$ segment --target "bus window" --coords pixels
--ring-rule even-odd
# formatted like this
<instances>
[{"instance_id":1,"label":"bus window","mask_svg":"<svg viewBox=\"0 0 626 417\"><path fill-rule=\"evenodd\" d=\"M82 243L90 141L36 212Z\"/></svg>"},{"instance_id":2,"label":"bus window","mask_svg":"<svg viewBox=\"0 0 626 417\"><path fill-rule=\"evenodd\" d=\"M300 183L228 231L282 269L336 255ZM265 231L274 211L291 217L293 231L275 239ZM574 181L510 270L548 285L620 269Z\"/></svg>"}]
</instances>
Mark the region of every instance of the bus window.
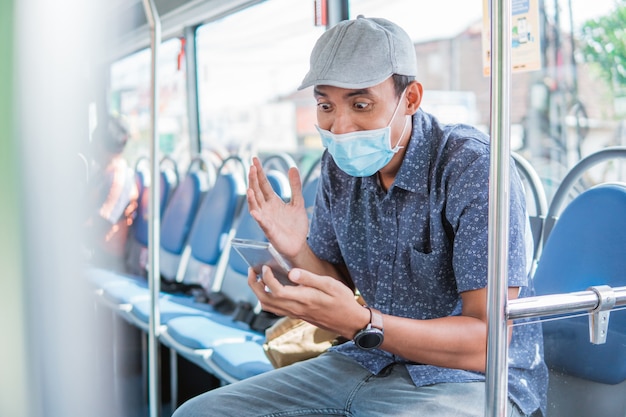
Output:
<instances>
[{"instance_id":1,"label":"bus window","mask_svg":"<svg viewBox=\"0 0 626 417\"><path fill-rule=\"evenodd\" d=\"M514 64L521 54L533 48L539 59L535 70L513 68L511 95L511 148L530 162L541 177L549 202L565 176L579 160L605 147L626 145L626 130L623 119L626 114L626 81L620 66L623 61L624 42L616 37L625 23L617 10L625 7L623 2L614 3L610 0L602 0L592 3L580 1L568 2L513 1L512 38L512 59ZM350 0L350 15L388 18L404 27L415 42L418 59L418 80L425 87L422 108L447 123L469 123L487 132L490 121L490 80L484 73L482 36L489 28L488 17L484 16L486 0L431 3L426 10L420 2L401 0L391 2L380 0ZM626 177L626 161L609 161L588 171L577 186L579 191L605 181L624 181ZM611 56L613 64L602 56ZM456 13L448 13L452 6Z\"/></svg>"},{"instance_id":2,"label":"bus window","mask_svg":"<svg viewBox=\"0 0 626 417\"><path fill-rule=\"evenodd\" d=\"M311 89L298 92L297 88L308 69L309 53L324 27L314 27L313 7L303 7L302 3L288 0L270 0L215 22L199 27L197 32L199 105L202 148L226 153L265 152L284 151L294 153L321 148L320 141L315 130L315 103Z\"/></svg>"},{"instance_id":3,"label":"bus window","mask_svg":"<svg viewBox=\"0 0 626 417\"><path fill-rule=\"evenodd\" d=\"M141 157L150 155L150 65L151 55L149 50L143 50L115 62L111 67L111 104L112 110L125 116L129 124L131 138L125 151L125 156L132 164ZM163 156L168 155L176 161L180 170L184 171L190 160L190 144L187 120L187 110L185 94L185 61L179 58L182 46L180 39L174 38L163 43L160 50L160 58L158 66L158 77L160 87L158 133L160 150Z\"/></svg>"}]
</instances>

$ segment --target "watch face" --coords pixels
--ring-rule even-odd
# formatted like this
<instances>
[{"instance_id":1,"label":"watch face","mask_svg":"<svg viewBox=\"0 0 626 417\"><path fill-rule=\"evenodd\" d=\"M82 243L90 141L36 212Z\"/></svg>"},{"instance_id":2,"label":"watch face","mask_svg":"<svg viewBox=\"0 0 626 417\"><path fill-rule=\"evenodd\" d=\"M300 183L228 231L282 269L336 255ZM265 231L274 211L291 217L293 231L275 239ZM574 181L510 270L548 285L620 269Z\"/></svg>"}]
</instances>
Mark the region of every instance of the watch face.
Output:
<instances>
[{"instance_id":1,"label":"watch face","mask_svg":"<svg viewBox=\"0 0 626 417\"><path fill-rule=\"evenodd\" d=\"M373 328L369 329L363 330L355 337L355 343L359 348L364 349L373 349L379 347L382 343L384 338L383 333L380 329Z\"/></svg>"}]
</instances>

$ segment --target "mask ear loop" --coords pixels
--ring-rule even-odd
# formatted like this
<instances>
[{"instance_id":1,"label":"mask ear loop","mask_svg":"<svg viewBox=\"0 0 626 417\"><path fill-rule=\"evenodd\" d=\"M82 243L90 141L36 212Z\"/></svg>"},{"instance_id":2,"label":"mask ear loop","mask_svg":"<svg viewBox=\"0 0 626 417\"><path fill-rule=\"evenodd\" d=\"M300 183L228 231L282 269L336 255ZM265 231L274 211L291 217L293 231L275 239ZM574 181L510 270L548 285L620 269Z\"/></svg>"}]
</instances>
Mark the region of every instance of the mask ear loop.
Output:
<instances>
[{"instance_id":1,"label":"mask ear loop","mask_svg":"<svg viewBox=\"0 0 626 417\"><path fill-rule=\"evenodd\" d=\"M394 148L390 148L392 152L396 153L401 149L405 146L400 146L400 142L401 142L403 137L406 130L407 122L407 118L405 115L405 123L401 134ZM404 97L406 92L406 88L404 89L402 93L397 106L388 125L388 127L390 127L398 111L403 98Z\"/></svg>"},{"instance_id":2,"label":"mask ear loop","mask_svg":"<svg viewBox=\"0 0 626 417\"><path fill-rule=\"evenodd\" d=\"M405 117L405 123L401 134L395 146L392 150L395 154L396 153L401 149L405 147L404 146L400 146L400 142L401 142L405 132L406 131L407 123L409 119L408 117Z\"/></svg>"}]
</instances>

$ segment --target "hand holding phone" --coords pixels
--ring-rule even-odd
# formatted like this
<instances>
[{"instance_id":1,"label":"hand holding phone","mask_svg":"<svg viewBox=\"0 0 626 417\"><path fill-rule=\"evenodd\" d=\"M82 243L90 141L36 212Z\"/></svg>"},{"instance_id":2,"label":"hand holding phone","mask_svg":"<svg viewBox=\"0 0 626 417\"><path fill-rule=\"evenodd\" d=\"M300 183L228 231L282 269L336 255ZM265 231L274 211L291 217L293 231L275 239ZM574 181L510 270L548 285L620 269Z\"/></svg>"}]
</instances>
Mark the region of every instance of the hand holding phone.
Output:
<instances>
[{"instance_id":1,"label":"hand holding phone","mask_svg":"<svg viewBox=\"0 0 626 417\"><path fill-rule=\"evenodd\" d=\"M245 239L234 238L231 243L233 248L239 253L246 262L255 272L258 276L262 276L262 266L267 265L271 268L274 275L282 285L298 285L288 279L288 274L291 269L289 262L283 258L269 242L264 242Z\"/></svg>"}]
</instances>

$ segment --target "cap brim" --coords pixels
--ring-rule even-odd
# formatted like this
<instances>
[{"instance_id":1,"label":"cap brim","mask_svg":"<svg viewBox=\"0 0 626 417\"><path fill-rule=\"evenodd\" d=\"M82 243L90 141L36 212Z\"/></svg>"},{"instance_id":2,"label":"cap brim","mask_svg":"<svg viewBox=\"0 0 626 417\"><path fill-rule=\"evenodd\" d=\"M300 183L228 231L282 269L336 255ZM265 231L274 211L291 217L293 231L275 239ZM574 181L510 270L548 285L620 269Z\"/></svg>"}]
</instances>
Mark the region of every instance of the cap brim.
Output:
<instances>
[{"instance_id":1,"label":"cap brim","mask_svg":"<svg viewBox=\"0 0 626 417\"><path fill-rule=\"evenodd\" d=\"M308 87L318 85L325 85L348 89L360 89L372 87L379 84L383 82L394 74L388 74L380 78L371 80L367 80L358 82L350 82L337 80L325 79L309 79L305 78L302 83L297 90L302 90Z\"/></svg>"}]
</instances>

